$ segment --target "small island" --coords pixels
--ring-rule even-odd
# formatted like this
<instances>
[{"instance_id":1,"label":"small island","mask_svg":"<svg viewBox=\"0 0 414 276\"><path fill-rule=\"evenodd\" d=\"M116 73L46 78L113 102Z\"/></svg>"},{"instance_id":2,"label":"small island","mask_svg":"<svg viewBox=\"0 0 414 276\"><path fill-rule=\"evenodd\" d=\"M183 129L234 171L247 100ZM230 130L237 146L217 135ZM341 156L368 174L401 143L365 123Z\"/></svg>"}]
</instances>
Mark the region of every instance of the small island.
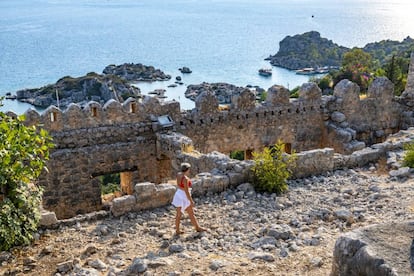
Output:
<instances>
[{"instance_id":1,"label":"small island","mask_svg":"<svg viewBox=\"0 0 414 276\"><path fill-rule=\"evenodd\" d=\"M22 102L28 103L40 108L46 108L53 104L60 108L65 108L71 103L76 103L82 106L90 101L95 101L103 104L109 100L112 99L122 102L130 97L138 98L142 97L141 92L139 88L130 84L139 81L162 81L171 79L171 76L166 74L159 69L156 69L152 66L130 63L126 63L121 65L109 65L105 67L102 74L91 72L84 76L75 78L70 76L63 77L54 84L50 84L40 88L26 89L20 90L16 92L16 99Z\"/></svg>"},{"instance_id":2,"label":"small island","mask_svg":"<svg viewBox=\"0 0 414 276\"><path fill-rule=\"evenodd\" d=\"M293 70L302 70L298 72L303 74L314 73L318 73L318 71L325 73L332 69L336 69L341 66L342 60L345 53L350 51L351 49L337 44L326 38L321 37L320 33L315 31L312 31L292 36L286 36L279 44L279 49L277 53L268 57L264 60L269 60L271 65ZM381 64L385 63L387 58L389 58L388 53L395 52L403 52L414 46L414 40L408 36L401 42L389 40L385 40L368 44L362 48L363 51L369 53L373 58L378 60Z\"/></svg>"}]
</instances>

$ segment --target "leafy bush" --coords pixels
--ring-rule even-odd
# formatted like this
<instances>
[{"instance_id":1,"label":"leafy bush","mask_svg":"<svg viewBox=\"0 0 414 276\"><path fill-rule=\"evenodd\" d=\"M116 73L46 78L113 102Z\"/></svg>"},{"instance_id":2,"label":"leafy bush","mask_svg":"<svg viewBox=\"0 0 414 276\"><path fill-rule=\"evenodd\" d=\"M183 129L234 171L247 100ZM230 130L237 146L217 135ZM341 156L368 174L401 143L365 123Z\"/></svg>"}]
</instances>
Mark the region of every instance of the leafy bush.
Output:
<instances>
[{"instance_id":1,"label":"leafy bush","mask_svg":"<svg viewBox=\"0 0 414 276\"><path fill-rule=\"evenodd\" d=\"M291 90L290 91L290 98L298 98L299 96L299 92L300 86L297 86Z\"/></svg>"},{"instance_id":2,"label":"leafy bush","mask_svg":"<svg viewBox=\"0 0 414 276\"><path fill-rule=\"evenodd\" d=\"M111 194L112 193L121 191L120 186L119 184L115 183L107 183L109 184L101 185L101 195Z\"/></svg>"},{"instance_id":3,"label":"leafy bush","mask_svg":"<svg viewBox=\"0 0 414 276\"><path fill-rule=\"evenodd\" d=\"M110 174L104 175L100 177L101 183L101 195L111 194L112 193L121 191L120 184L120 174L118 173L116 174Z\"/></svg>"},{"instance_id":4,"label":"leafy bush","mask_svg":"<svg viewBox=\"0 0 414 276\"><path fill-rule=\"evenodd\" d=\"M42 129L38 130L35 126L28 127L23 124L23 116L13 118L0 112L0 139L2 142L0 145L0 250L7 250L16 245L25 245L30 243L37 228L40 217L39 205L41 201L42 188L36 185L34 182L45 167L45 162L49 157L49 150L52 146L50 137L46 131Z\"/></svg>"},{"instance_id":5,"label":"leafy bush","mask_svg":"<svg viewBox=\"0 0 414 276\"><path fill-rule=\"evenodd\" d=\"M252 169L254 176L254 185L256 190L259 191L279 194L288 190L287 179L291 176L292 170L295 164L296 156L295 154L289 155L284 153L284 144L279 141L274 147L270 148L265 147L262 152L253 152L253 159L255 163Z\"/></svg>"},{"instance_id":6,"label":"leafy bush","mask_svg":"<svg viewBox=\"0 0 414 276\"><path fill-rule=\"evenodd\" d=\"M411 143L404 146L404 150L406 151L403 160L403 166L407 166L411 168L413 168L414 166L414 143Z\"/></svg>"},{"instance_id":7,"label":"leafy bush","mask_svg":"<svg viewBox=\"0 0 414 276\"><path fill-rule=\"evenodd\" d=\"M239 151L238 150L230 152L230 158L238 160L244 160L244 151Z\"/></svg>"}]
</instances>

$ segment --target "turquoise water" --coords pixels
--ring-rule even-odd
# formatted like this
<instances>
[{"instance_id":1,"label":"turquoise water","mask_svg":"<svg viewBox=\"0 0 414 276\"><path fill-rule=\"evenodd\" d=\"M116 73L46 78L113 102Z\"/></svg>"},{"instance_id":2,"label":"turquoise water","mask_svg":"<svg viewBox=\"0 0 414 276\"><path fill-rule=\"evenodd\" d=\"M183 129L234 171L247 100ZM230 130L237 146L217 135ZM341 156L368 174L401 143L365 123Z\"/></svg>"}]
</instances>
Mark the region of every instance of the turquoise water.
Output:
<instances>
[{"instance_id":1,"label":"turquoise water","mask_svg":"<svg viewBox=\"0 0 414 276\"><path fill-rule=\"evenodd\" d=\"M263 78L256 73L259 68L271 66L263 59L277 52L279 43L285 36L298 34L313 30L320 32L322 36L348 47L363 46L367 43L386 39L401 40L408 36L414 37L414 21L411 16L414 11L414 5L408 1L358 1L354 0L332 1L322 1L294 0L290 1L266 0L251 1L241 0L79 0L0 0L0 95L26 88L33 88L56 82L60 78L67 75L78 77L92 71L100 73L106 65L130 62L152 65L175 77L181 75L177 68L184 66L190 67L194 73L183 76L184 86L169 89L166 94L169 99L180 100L183 109L193 108L193 103L185 99L184 92L187 84L198 84L202 82L226 82L242 86L250 84L266 88L278 84L291 88L306 82L308 78L274 66L272 78ZM23 113L30 105L6 100L2 109ZM165 88L170 82L137 84L144 93L157 88Z\"/></svg>"}]
</instances>

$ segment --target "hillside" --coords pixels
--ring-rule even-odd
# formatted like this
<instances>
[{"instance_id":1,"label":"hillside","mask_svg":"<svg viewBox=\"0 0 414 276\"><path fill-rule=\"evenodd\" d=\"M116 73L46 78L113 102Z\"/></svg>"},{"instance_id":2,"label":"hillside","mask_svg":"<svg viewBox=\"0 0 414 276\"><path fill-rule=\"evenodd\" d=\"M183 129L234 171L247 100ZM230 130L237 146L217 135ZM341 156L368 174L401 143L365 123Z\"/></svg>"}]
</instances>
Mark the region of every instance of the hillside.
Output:
<instances>
[{"instance_id":1,"label":"hillside","mask_svg":"<svg viewBox=\"0 0 414 276\"><path fill-rule=\"evenodd\" d=\"M293 70L309 67L337 66L341 65L343 55L351 49L337 44L326 38L322 38L318 32L311 31L306 33L292 36L285 37L279 44L279 51L274 55L269 56L266 60L269 60L272 65ZM368 44L361 49L369 53L382 64L393 54L400 54L409 51L410 49L414 50L414 40L408 37L401 42L389 40L385 40Z\"/></svg>"}]
</instances>

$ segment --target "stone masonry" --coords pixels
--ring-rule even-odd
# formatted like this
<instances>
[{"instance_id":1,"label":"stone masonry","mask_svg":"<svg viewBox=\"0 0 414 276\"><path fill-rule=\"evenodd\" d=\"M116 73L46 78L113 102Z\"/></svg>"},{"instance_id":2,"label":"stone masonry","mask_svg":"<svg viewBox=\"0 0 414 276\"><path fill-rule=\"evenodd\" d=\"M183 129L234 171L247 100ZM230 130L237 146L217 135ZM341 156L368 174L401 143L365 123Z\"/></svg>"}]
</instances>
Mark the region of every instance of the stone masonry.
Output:
<instances>
[{"instance_id":1,"label":"stone masonry","mask_svg":"<svg viewBox=\"0 0 414 276\"><path fill-rule=\"evenodd\" d=\"M112 99L103 106L92 101L83 109L74 103L64 111L52 106L40 114L32 110L26 112L26 123L30 125L39 124L51 133L55 145L48 163L49 172L41 175L39 182L45 189L43 204L45 209L55 212L58 219L72 217L77 214L99 210L103 208L98 177L106 174L121 173L121 186L125 194L132 195L137 183L148 182L159 184L174 177L179 163L183 161L192 162L195 173L208 173L202 181L206 183L212 178L220 179L217 190L249 180L249 161L239 162L226 158L234 150L252 151L273 145L279 140L286 144L288 151L302 152L319 149L330 148L318 153L318 158L341 153L345 162L353 162L348 156L370 145L383 142L389 135L414 125L414 89L412 85L414 77L414 56L412 56L407 88L401 97L394 97L393 84L387 78L378 78L370 85L366 99L359 99L359 86L347 80L342 81L335 87L333 96L322 96L320 89L314 83L304 83L300 89L298 99L289 99L289 92L280 85L269 88L267 100L257 104L253 91L246 90L233 99L228 111L219 108L217 99L205 92L196 98L196 108L187 112L181 112L179 102L161 102L151 97L146 97L140 101L130 98L122 104ZM317 173L322 168L315 166L301 171ZM224 179L220 172L226 172ZM305 173L297 173L300 178Z\"/></svg>"}]
</instances>

